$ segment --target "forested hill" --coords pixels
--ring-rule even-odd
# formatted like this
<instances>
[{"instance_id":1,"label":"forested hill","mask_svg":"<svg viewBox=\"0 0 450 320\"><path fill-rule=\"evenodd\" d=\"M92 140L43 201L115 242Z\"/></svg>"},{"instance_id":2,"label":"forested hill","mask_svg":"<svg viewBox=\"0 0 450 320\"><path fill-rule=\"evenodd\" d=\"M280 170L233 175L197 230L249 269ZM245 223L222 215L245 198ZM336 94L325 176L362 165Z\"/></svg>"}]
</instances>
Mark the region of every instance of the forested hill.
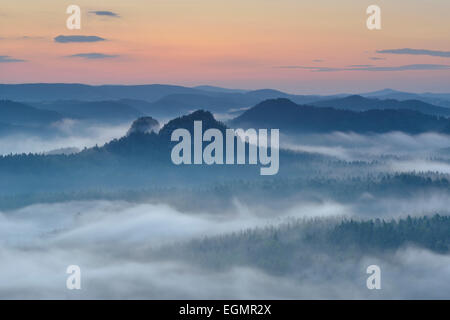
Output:
<instances>
[{"instance_id":1,"label":"forested hill","mask_svg":"<svg viewBox=\"0 0 450 320\"><path fill-rule=\"evenodd\" d=\"M318 107L303 105L298 105L287 99L273 99L265 101L246 111L241 115L229 122L231 127L276 128L289 133L322 133L338 131L345 132L368 133L383 133L397 131L413 134L428 132L450 133L450 119L428 115L412 110L396 110L392 109L380 110L372 110L359 112L346 110L341 110L325 107Z\"/></svg>"},{"instance_id":2,"label":"forested hill","mask_svg":"<svg viewBox=\"0 0 450 320\"><path fill-rule=\"evenodd\" d=\"M435 215L431 217L409 217L397 220L358 220L331 218L321 218L309 220L297 220L280 226L246 230L238 233L195 240L187 244L166 247L156 254L171 259L187 259L195 263L217 269L223 269L238 265L243 265L257 267L276 274L283 274L289 272L301 273L303 268L308 268L314 265L318 266L328 259L335 261L342 259L350 258L356 261L367 255L386 255L402 248L411 247L426 248L438 253L448 253L450 249L450 216Z\"/></svg>"},{"instance_id":3,"label":"forested hill","mask_svg":"<svg viewBox=\"0 0 450 320\"><path fill-rule=\"evenodd\" d=\"M28 105L8 100L0 100L0 122L5 123L12 125L27 126L43 126L48 125L63 118L63 116L55 111L39 109L32 107Z\"/></svg>"},{"instance_id":4,"label":"forested hill","mask_svg":"<svg viewBox=\"0 0 450 320\"><path fill-rule=\"evenodd\" d=\"M210 128L217 128L223 132L226 127L221 123L215 120L210 112L200 110L189 115L177 118L169 122L157 133L132 132L119 139L115 139L104 145L86 149L76 154L62 155L28 154L0 156L0 193L29 192L33 190L73 190L79 188L105 188L109 189L172 184L191 184L214 179L253 178L259 177L260 165L240 166L210 165L212 166L175 165L171 159L172 148L177 142L171 142L171 131L180 128L185 128L193 135L194 120L202 120L203 130ZM296 156L289 152L286 159L294 158L298 159L313 158L316 156L304 155ZM287 160L283 169L287 168Z\"/></svg>"},{"instance_id":5,"label":"forested hill","mask_svg":"<svg viewBox=\"0 0 450 320\"><path fill-rule=\"evenodd\" d=\"M334 99L324 100L310 103L311 105L321 107L329 107L339 109L357 111L394 109L403 110L412 110L431 115L450 117L450 108L437 106L418 100L410 100L400 101L392 99L387 99L383 100L379 99L367 98L357 95L353 95L347 97Z\"/></svg>"}]
</instances>

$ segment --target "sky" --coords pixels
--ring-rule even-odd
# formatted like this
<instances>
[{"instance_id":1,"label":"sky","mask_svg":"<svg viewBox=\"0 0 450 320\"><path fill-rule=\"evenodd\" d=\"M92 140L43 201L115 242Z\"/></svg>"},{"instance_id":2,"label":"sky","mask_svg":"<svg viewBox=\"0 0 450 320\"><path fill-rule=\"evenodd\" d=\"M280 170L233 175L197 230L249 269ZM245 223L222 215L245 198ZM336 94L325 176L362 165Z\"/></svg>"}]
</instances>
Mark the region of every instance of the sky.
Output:
<instances>
[{"instance_id":1,"label":"sky","mask_svg":"<svg viewBox=\"0 0 450 320\"><path fill-rule=\"evenodd\" d=\"M62 82L96 84L143 84L160 83L193 86L206 84L232 88L252 89L272 88L300 94L315 93L357 93L389 88L414 92L450 92L450 1L446 0L339 0L300 1L296 0L126 0L2 0L0 6L0 83ZM65 26L69 15L65 12L69 5L78 5L81 9L81 30L70 30ZM371 5L378 5L381 9L381 30L368 30L366 8Z\"/></svg>"}]
</instances>

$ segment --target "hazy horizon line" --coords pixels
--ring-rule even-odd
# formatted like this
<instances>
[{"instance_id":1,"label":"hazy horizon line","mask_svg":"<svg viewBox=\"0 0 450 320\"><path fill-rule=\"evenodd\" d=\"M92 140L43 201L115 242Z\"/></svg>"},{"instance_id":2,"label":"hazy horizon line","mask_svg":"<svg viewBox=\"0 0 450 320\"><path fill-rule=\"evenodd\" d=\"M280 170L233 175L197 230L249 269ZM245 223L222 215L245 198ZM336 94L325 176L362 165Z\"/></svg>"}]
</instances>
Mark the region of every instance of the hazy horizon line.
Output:
<instances>
[{"instance_id":1,"label":"hazy horizon line","mask_svg":"<svg viewBox=\"0 0 450 320\"><path fill-rule=\"evenodd\" d=\"M125 83L93 83L71 82L12 82L10 83L0 83L0 85L79 85L95 87L108 86L150 86L154 85L167 86L182 87L203 90L197 87L210 87L220 89L231 90L248 91L273 90L292 95L352 95L365 94L379 92L388 90L400 93L425 94L450 94L450 90L442 92L428 91L408 91L392 88L376 88L364 91L344 91L331 93L326 90L322 93L317 93L295 92L274 87L247 88L241 87L236 87L232 88L224 86L209 84L204 84L188 85L172 83L131 83L133 84Z\"/></svg>"}]
</instances>

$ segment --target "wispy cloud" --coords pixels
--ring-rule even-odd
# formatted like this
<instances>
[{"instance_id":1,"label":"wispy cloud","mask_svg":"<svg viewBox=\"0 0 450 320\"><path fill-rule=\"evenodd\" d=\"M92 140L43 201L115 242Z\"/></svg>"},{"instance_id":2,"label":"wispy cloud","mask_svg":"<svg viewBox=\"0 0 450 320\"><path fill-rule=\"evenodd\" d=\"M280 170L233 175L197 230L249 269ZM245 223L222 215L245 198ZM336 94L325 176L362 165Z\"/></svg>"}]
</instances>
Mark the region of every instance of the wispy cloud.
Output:
<instances>
[{"instance_id":1,"label":"wispy cloud","mask_svg":"<svg viewBox=\"0 0 450 320\"><path fill-rule=\"evenodd\" d=\"M25 36L27 35L20 37L17 39L24 40L41 40L46 38L42 36Z\"/></svg>"},{"instance_id":2,"label":"wispy cloud","mask_svg":"<svg viewBox=\"0 0 450 320\"><path fill-rule=\"evenodd\" d=\"M369 59L374 61L385 60L385 58L377 57L369 57Z\"/></svg>"},{"instance_id":3,"label":"wispy cloud","mask_svg":"<svg viewBox=\"0 0 450 320\"><path fill-rule=\"evenodd\" d=\"M324 62L324 60L320 59L315 59L311 61L318 63Z\"/></svg>"},{"instance_id":4,"label":"wispy cloud","mask_svg":"<svg viewBox=\"0 0 450 320\"><path fill-rule=\"evenodd\" d=\"M375 72L386 71L401 71L424 70L450 70L450 65L432 64L411 64L413 65L391 66L379 66L381 67L373 66L364 66L350 67L340 68L328 67L306 66L278 66L275 68L288 69L301 69L310 70L314 72L327 72L350 71L371 71Z\"/></svg>"},{"instance_id":5,"label":"wispy cloud","mask_svg":"<svg viewBox=\"0 0 450 320\"><path fill-rule=\"evenodd\" d=\"M77 42L75 43L82 42L92 42L105 41L106 39L96 36L90 36L76 35L70 36L60 35L56 37L55 36L54 41L60 43L66 43Z\"/></svg>"},{"instance_id":6,"label":"wispy cloud","mask_svg":"<svg viewBox=\"0 0 450 320\"><path fill-rule=\"evenodd\" d=\"M324 67L310 66L302 66L291 65L287 66L277 66L274 68L287 69L302 69L314 71L330 72L333 71L342 71L345 69L337 68Z\"/></svg>"},{"instance_id":7,"label":"wispy cloud","mask_svg":"<svg viewBox=\"0 0 450 320\"><path fill-rule=\"evenodd\" d=\"M46 38L42 36L29 36L25 35L23 36L5 37L0 37L0 40L42 40Z\"/></svg>"},{"instance_id":8,"label":"wispy cloud","mask_svg":"<svg viewBox=\"0 0 450 320\"><path fill-rule=\"evenodd\" d=\"M20 62L24 62L27 60L13 58L9 56L3 55L4 56L0 56L0 63L11 63Z\"/></svg>"},{"instance_id":9,"label":"wispy cloud","mask_svg":"<svg viewBox=\"0 0 450 320\"><path fill-rule=\"evenodd\" d=\"M397 66L375 67L371 67L359 68L349 69L347 70L352 70L357 69L355 70L372 71L399 71L420 70L446 70L450 69L450 65L432 64L412 64L410 65Z\"/></svg>"},{"instance_id":10,"label":"wispy cloud","mask_svg":"<svg viewBox=\"0 0 450 320\"><path fill-rule=\"evenodd\" d=\"M96 14L94 15L101 16L114 17L116 18L121 17L118 14L110 11L90 11L91 14Z\"/></svg>"},{"instance_id":11,"label":"wispy cloud","mask_svg":"<svg viewBox=\"0 0 450 320\"><path fill-rule=\"evenodd\" d=\"M378 50L377 53L384 54L390 54L411 55L424 55L438 57L450 57L450 51L441 51L433 50L419 49L403 48L401 49L400 49Z\"/></svg>"},{"instance_id":12,"label":"wispy cloud","mask_svg":"<svg viewBox=\"0 0 450 320\"><path fill-rule=\"evenodd\" d=\"M356 68L361 67L359 68L370 67L374 67L374 65L364 64L360 64L362 65L348 65L347 68Z\"/></svg>"},{"instance_id":13,"label":"wispy cloud","mask_svg":"<svg viewBox=\"0 0 450 320\"><path fill-rule=\"evenodd\" d=\"M77 54L66 56L68 58L76 58L93 59L102 59L115 58L119 56L117 55L112 55L100 53L81 53Z\"/></svg>"}]
</instances>

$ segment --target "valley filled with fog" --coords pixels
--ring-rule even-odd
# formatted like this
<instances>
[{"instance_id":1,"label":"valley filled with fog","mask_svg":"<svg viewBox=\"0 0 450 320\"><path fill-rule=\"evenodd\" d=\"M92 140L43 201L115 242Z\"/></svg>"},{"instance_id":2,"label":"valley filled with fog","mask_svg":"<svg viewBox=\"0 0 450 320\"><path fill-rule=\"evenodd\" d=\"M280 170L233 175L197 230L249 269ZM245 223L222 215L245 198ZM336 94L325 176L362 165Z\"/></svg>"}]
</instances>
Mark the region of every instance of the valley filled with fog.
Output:
<instances>
[{"instance_id":1,"label":"valley filled with fog","mask_svg":"<svg viewBox=\"0 0 450 320\"><path fill-rule=\"evenodd\" d=\"M286 224L298 224L296 233L299 237L306 233L333 227L350 213L357 219L353 208L335 203L300 204L285 212L266 216L236 202L233 212L220 214L204 212L195 214L182 212L164 204L141 204L118 201L76 201L53 204L38 204L2 214L0 219L2 263L0 267L1 298L54 298L58 299L93 298L207 299L216 298L239 299L382 298L445 298L448 293L449 256L433 248L424 248L422 243L405 243L398 247L373 250L358 245L350 246L337 253L333 243L318 244L299 239L286 239L287 245L273 243L273 234L279 227L279 238L286 234ZM65 287L65 269L72 264L80 265L82 273L82 291L69 293ZM365 267L378 264L383 270L383 290L376 292L367 290ZM260 236L239 238L239 232L248 228L259 228ZM253 245L265 246L268 252L248 252ZM229 253L230 245L237 251ZM410 202L410 211L415 204Z\"/></svg>"},{"instance_id":2,"label":"valley filled with fog","mask_svg":"<svg viewBox=\"0 0 450 320\"><path fill-rule=\"evenodd\" d=\"M85 148L90 148L96 145L102 145L116 138L119 138L125 135L130 126L132 121L114 125L94 123L86 123L82 121L69 119L65 119L51 124L56 132L54 135L42 137L38 135L23 133L16 133L0 137L0 155L31 153L47 153L51 152L62 153L67 149L72 152L78 152Z\"/></svg>"},{"instance_id":3,"label":"valley filled with fog","mask_svg":"<svg viewBox=\"0 0 450 320\"><path fill-rule=\"evenodd\" d=\"M273 91L236 92L224 93L191 88L169 87L167 96L150 86L147 90L128 92L126 87L95 100L66 101L48 94L44 97L24 93L22 101L12 93L7 97L21 102L1 101L0 112L4 112L0 128L0 298L5 299L273 299L449 299L450 285L450 120L444 116L446 102L432 108L428 95L408 110L408 103L364 97L297 96ZM200 120L209 128L280 128L279 172L272 176L261 176L256 165L176 165L170 161L170 132L179 127L191 130L193 122ZM66 268L70 265L80 265L82 290L66 290ZM382 270L381 290L368 290L366 267L377 264ZM108 117L101 117L109 105L112 110Z\"/></svg>"}]
</instances>

